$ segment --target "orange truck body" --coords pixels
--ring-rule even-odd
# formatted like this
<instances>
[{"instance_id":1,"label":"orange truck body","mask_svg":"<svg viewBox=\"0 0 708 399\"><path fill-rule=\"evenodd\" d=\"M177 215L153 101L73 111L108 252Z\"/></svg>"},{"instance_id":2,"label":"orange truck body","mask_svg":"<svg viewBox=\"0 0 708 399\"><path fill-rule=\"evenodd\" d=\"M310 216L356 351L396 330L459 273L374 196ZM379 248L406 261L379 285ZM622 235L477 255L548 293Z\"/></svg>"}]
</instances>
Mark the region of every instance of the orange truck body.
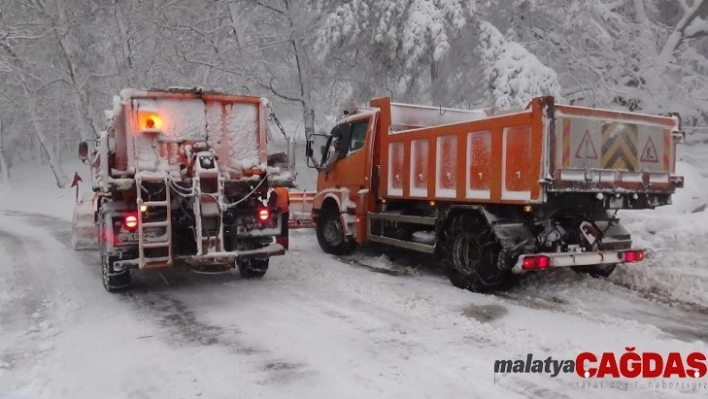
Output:
<instances>
[{"instance_id":1,"label":"orange truck body","mask_svg":"<svg viewBox=\"0 0 708 399\"><path fill-rule=\"evenodd\" d=\"M346 140L344 152L329 168L320 168L316 195L312 201L312 215L315 225L328 200L340 211L343 233L359 244L375 241L395 243L372 234L372 219L438 225L444 222L442 214L452 208L473 207L487 214L493 209L503 214L505 209L562 208L577 198L598 201L591 206L606 210L651 208L668 204L676 188L682 186L684 180L675 174L675 151L680 132L678 116L658 116L554 104L553 97L539 97L532 100L526 109L498 114L491 110L461 110L393 103L387 98L372 99L368 107L359 109L339 122L332 132L331 137L349 128L351 139ZM425 204L432 220L417 220L384 216L394 203L412 217ZM311 157L316 150L308 149Z\"/></svg>"}]
</instances>

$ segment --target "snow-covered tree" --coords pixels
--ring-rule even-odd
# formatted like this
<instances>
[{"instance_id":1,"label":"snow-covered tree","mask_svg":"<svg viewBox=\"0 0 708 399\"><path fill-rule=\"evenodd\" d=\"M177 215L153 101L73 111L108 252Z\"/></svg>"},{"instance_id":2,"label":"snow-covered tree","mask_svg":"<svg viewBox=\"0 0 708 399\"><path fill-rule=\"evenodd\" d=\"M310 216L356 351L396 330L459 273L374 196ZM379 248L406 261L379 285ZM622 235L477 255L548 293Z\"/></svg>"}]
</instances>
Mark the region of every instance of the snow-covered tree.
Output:
<instances>
[{"instance_id":1,"label":"snow-covered tree","mask_svg":"<svg viewBox=\"0 0 708 399\"><path fill-rule=\"evenodd\" d=\"M489 88L489 94L495 107L503 110L524 108L533 97L549 95L554 96L561 100L560 89L556 73L551 69L543 64L532 54L520 44L506 40L502 34L490 22L481 22L480 30L479 46L485 78Z\"/></svg>"},{"instance_id":2,"label":"snow-covered tree","mask_svg":"<svg viewBox=\"0 0 708 399\"><path fill-rule=\"evenodd\" d=\"M565 97L573 103L591 106L614 107L651 113L677 111L689 119L705 119L708 95L708 80L706 76L706 49L701 47L707 32L702 21L708 14L708 0L671 1L667 0L623 0L613 1L597 0L577 1L555 0L516 0L497 12L494 22L510 38L522 44L556 71Z\"/></svg>"}]
</instances>

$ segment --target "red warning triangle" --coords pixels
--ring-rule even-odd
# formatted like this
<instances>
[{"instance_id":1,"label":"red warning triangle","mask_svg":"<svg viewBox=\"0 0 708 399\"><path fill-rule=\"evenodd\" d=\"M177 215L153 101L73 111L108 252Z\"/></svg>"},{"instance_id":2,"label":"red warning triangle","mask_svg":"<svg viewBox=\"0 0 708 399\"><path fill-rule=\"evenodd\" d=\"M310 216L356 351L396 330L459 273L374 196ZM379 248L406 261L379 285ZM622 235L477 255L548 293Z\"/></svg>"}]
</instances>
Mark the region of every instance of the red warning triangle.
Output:
<instances>
[{"instance_id":1,"label":"red warning triangle","mask_svg":"<svg viewBox=\"0 0 708 399\"><path fill-rule=\"evenodd\" d=\"M591 139L589 130L586 130L584 134L576 151L575 156L576 159L583 159L594 160L598 159L597 153L593 143Z\"/></svg>"},{"instance_id":2,"label":"red warning triangle","mask_svg":"<svg viewBox=\"0 0 708 399\"><path fill-rule=\"evenodd\" d=\"M655 146L651 137L650 136L641 155L640 162L658 163L659 161L658 155Z\"/></svg>"}]
</instances>

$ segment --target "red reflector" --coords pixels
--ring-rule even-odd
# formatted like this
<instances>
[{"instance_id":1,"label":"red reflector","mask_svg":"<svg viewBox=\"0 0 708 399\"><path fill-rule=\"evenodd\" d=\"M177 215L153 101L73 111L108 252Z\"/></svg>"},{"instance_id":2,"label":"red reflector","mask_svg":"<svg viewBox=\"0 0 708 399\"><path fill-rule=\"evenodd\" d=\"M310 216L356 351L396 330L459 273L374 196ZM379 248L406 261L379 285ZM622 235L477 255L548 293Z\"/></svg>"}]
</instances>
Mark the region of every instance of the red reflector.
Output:
<instances>
[{"instance_id":1,"label":"red reflector","mask_svg":"<svg viewBox=\"0 0 708 399\"><path fill-rule=\"evenodd\" d=\"M528 256L523 258L522 265L522 269L530 270L533 269L545 269L550 267L551 260L550 257L543 255L537 256Z\"/></svg>"},{"instance_id":2,"label":"red reflector","mask_svg":"<svg viewBox=\"0 0 708 399\"><path fill-rule=\"evenodd\" d=\"M259 212L258 217L260 221L266 221L269 219L270 215L270 213L268 209L261 209Z\"/></svg>"},{"instance_id":3,"label":"red reflector","mask_svg":"<svg viewBox=\"0 0 708 399\"><path fill-rule=\"evenodd\" d=\"M636 251L636 258L637 262L642 261L644 260L645 256L644 251L638 250L640 251Z\"/></svg>"},{"instance_id":4,"label":"red reflector","mask_svg":"<svg viewBox=\"0 0 708 399\"><path fill-rule=\"evenodd\" d=\"M628 251L626 252L625 253L625 262L631 263L635 262L635 252L633 251Z\"/></svg>"},{"instance_id":5,"label":"red reflector","mask_svg":"<svg viewBox=\"0 0 708 399\"><path fill-rule=\"evenodd\" d=\"M539 256L537 257L536 258L536 267L539 269L544 269L549 267L550 265L550 258L547 256Z\"/></svg>"},{"instance_id":6,"label":"red reflector","mask_svg":"<svg viewBox=\"0 0 708 399\"><path fill-rule=\"evenodd\" d=\"M276 243L277 243L281 245L287 250L289 249L289 237L276 237Z\"/></svg>"},{"instance_id":7,"label":"red reflector","mask_svg":"<svg viewBox=\"0 0 708 399\"><path fill-rule=\"evenodd\" d=\"M645 259L645 255L643 250L637 250L635 251L626 251L624 254L624 261L627 263L631 263L640 262L644 260Z\"/></svg>"},{"instance_id":8,"label":"red reflector","mask_svg":"<svg viewBox=\"0 0 708 399\"><path fill-rule=\"evenodd\" d=\"M134 215L126 215L124 219L124 226L128 229L132 229L136 228L138 224L138 220L136 216Z\"/></svg>"}]
</instances>

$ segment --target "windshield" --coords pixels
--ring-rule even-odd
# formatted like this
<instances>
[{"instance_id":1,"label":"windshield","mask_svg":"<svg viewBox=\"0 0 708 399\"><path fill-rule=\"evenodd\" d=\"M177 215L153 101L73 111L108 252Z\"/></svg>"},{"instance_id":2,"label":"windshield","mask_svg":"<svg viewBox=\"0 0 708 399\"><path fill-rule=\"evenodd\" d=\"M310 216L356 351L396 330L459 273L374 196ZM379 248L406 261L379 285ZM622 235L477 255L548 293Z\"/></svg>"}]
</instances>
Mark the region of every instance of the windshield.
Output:
<instances>
[{"instance_id":1,"label":"windshield","mask_svg":"<svg viewBox=\"0 0 708 399\"><path fill-rule=\"evenodd\" d=\"M328 135L312 135L313 145L313 149L312 160L316 168L323 168L330 165L335 162L336 158L338 157L337 153L340 147L341 138Z\"/></svg>"}]
</instances>

